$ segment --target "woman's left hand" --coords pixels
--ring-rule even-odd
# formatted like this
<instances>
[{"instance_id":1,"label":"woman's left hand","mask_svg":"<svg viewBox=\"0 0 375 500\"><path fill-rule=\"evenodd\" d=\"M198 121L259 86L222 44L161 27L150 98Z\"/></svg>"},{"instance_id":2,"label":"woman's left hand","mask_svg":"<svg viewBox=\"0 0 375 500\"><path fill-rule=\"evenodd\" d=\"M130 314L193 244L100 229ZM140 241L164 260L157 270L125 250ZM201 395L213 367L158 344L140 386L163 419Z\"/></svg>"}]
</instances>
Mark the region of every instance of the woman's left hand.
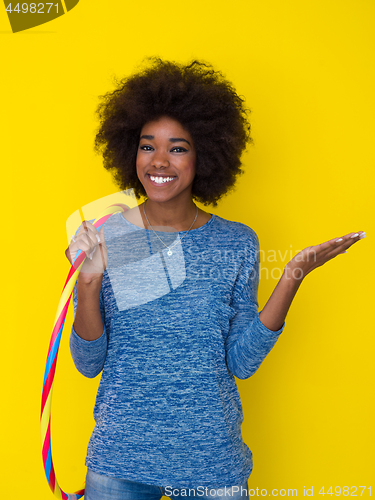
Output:
<instances>
[{"instance_id":1,"label":"woman's left hand","mask_svg":"<svg viewBox=\"0 0 375 500\"><path fill-rule=\"evenodd\" d=\"M346 252L347 249L355 243L366 236L366 232L360 231L356 233L350 233L344 236L330 240L319 245L307 247L296 255L293 258L285 267L284 272L286 278L300 281L309 273L316 268L324 264L338 255Z\"/></svg>"}]
</instances>

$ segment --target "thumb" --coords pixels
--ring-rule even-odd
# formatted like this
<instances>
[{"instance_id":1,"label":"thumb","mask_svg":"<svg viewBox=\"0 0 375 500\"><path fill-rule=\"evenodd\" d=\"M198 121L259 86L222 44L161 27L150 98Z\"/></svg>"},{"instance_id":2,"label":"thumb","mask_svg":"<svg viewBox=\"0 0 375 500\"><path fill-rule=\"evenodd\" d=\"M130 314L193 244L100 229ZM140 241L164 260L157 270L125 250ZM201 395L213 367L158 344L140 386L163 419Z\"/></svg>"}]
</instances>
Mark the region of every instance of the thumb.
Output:
<instances>
[{"instance_id":1,"label":"thumb","mask_svg":"<svg viewBox=\"0 0 375 500\"><path fill-rule=\"evenodd\" d=\"M103 243L104 243L105 239L104 230L104 224L100 229L98 233L99 233L100 242Z\"/></svg>"}]
</instances>

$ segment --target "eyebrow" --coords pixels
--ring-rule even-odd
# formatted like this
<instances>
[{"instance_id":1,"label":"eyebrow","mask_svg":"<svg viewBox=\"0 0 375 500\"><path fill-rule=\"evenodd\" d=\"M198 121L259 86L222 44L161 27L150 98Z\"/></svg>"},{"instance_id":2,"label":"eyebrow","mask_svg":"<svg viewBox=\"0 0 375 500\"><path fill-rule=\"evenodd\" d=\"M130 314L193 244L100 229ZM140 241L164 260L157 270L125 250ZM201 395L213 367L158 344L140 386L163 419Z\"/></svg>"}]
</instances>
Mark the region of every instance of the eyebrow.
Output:
<instances>
[{"instance_id":1,"label":"eyebrow","mask_svg":"<svg viewBox=\"0 0 375 500\"><path fill-rule=\"evenodd\" d=\"M169 141L173 143L176 142L185 142L189 144L190 145L189 141L183 138L170 138ZM152 135L142 135L140 138L140 139L153 140L155 137Z\"/></svg>"}]
</instances>

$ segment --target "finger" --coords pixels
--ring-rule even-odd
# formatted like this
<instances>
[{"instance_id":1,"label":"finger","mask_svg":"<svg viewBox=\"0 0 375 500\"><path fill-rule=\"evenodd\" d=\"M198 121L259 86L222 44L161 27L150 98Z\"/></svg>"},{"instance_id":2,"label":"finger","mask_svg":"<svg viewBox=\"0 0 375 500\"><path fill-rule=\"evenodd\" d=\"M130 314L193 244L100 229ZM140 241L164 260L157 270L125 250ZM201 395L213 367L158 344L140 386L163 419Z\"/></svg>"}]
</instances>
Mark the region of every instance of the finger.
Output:
<instances>
[{"instance_id":1,"label":"finger","mask_svg":"<svg viewBox=\"0 0 375 500\"><path fill-rule=\"evenodd\" d=\"M84 265L81 271L88 273L88 274L93 273L99 273L103 274L107 266L107 262L106 255L107 257L106 246L102 243L98 243L93 252L89 254L88 259L85 260Z\"/></svg>"},{"instance_id":2,"label":"finger","mask_svg":"<svg viewBox=\"0 0 375 500\"><path fill-rule=\"evenodd\" d=\"M90 235L90 233L94 232L91 226L93 226L88 221L84 220L82 223L83 230L83 234L91 236Z\"/></svg>"},{"instance_id":3,"label":"finger","mask_svg":"<svg viewBox=\"0 0 375 500\"><path fill-rule=\"evenodd\" d=\"M104 225L103 225L99 231L99 234L101 242L104 242L105 240Z\"/></svg>"},{"instance_id":4,"label":"finger","mask_svg":"<svg viewBox=\"0 0 375 500\"><path fill-rule=\"evenodd\" d=\"M358 232L351 235L350 238L351 239L355 240L353 241L355 242L366 237L366 233L363 231L358 231Z\"/></svg>"},{"instance_id":5,"label":"finger","mask_svg":"<svg viewBox=\"0 0 375 500\"><path fill-rule=\"evenodd\" d=\"M86 232L82 233L78 233L76 237L74 242L72 242L69 246L70 251L75 254L79 250L85 252L87 257L91 258L98 244L98 240L92 233L91 229Z\"/></svg>"},{"instance_id":6,"label":"finger","mask_svg":"<svg viewBox=\"0 0 375 500\"><path fill-rule=\"evenodd\" d=\"M97 231L94 225L88 221L84 220L81 225L79 230L78 234L83 234L89 232L91 232L96 233Z\"/></svg>"},{"instance_id":7,"label":"finger","mask_svg":"<svg viewBox=\"0 0 375 500\"><path fill-rule=\"evenodd\" d=\"M92 259L92 254L94 250L94 249L91 244L90 244L86 242L82 239L80 239L79 242L79 249L84 252L85 252L86 256L86 257L90 258L91 261ZM91 254L91 258L90 256Z\"/></svg>"},{"instance_id":8,"label":"finger","mask_svg":"<svg viewBox=\"0 0 375 500\"><path fill-rule=\"evenodd\" d=\"M331 249L336 248L342 248L346 249L348 247L347 245L349 241L349 246L350 246L354 243L360 239L364 238L367 234L362 231L360 231L356 233L353 232L343 236L329 240L326 242L320 245L323 248Z\"/></svg>"},{"instance_id":9,"label":"finger","mask_svg":"<svg viewBox=\"0 0 375 500\"><path fill-rule=\"evenodd\" d=\"M103 262L104 262L104 251L103 246L104 246L106 250L105 239L104 226L102 226L97 235L99 243L99 247L100 249Z\"/></svg>"},{"instance_id":10,"label":"finger","mask_svg":"<svg viewBox=\"0 0 375 500\"><path fill-rule=\"evenodd\" d=\"M66 249L65 254L69 261L71 265L73 265L76 270L78 269L79 265L77 259L77 254L80 250L86 254L86 258L88 255L88 245L86 244L81 240L79 242L73 243Z\"/></svg>"},{"instance_id":11,"label":"finger","mask_svg":"<svg viewBox=\"0 0 375 500\"><path fill-rule=\"evenodd\" d=\"M341 241L351 239L355 239L357 240L366 237L366 233L363 231L360 231L356 232L352 232L340 237L340 238L335 241Z\"/></svg>"},{"instance_id":12,"label":"finger","mask_svg":"<svg viewBox=\"0 0 375 500\"><path fill-rule=\"evenodd\" d=\"M75 253L79 250L85 251L87 256L94 251L95 248L98 243L97 239L88 233L84 233L86 234L81 234L78 238L78 234L74 242L72 241L69 246L70 251Z\"/></svg>"},{"instance_id":13,"label":"finger","mask_svg":"<svg viewBox=\"0 0 375 500\"><path fill-rule=\"evenodd\" d=\"M99 232L94 226L94 231L92 231L89 233L91 241L92 241L94 245L94 251L93 249L94 252L99 244L99 246L103 243L105 243L104 238L104 228L103 225Z\"/></svg>"},{"instance_id":14,"label":"finger","mask_svg":"<svg viewBox=\"0 0 375 500\"><path fill-rule=\"evenodd\" d=\"M106 260L105 251L103 243L99 243L100 254L101 260L103 271L106 269Z\"/></svg>"},{"instance_id":15,"label":"finger","mask_svg":"<svg viewBox=\"0 0 375 500\"><path fill-rule=\"evenodd\" d=\"M322 258L329 260L341 253L346 253L347 249L360 239L362 239L367 235L362 230L356 233L352 232L338 238L334 238L314 247L310 247L308 250L309 254L313 254L315 259Z\"/></svg>"},{"instance_id":16,"label":"finger","mask_svg":"<svg viewBox=\"0 0 375 500\"><path fill-rule=\"evenodd\" d=\"M65 254L72 265L76 252L80 250L84 252L88 260L84 267L86 268L90 261L90 267L95 253L98 246L100 247L103 242L105 246L104 235L104 226L102 226L99 232L97 230L95 226L88 221L83 220L78 232L74 236L74 240L72 239L67 250L69 255ZM105 254L101 248L100 262L102 262L104 269L106 268L105 261L106 252Z\"/></svg>"},{"instance_id":17,"label":"finger","mask_svg":"<svg viewBox=\"0 0 375 500\"><path fill-rule=\"evenodd\" d=\"M87 231L81 238L85 238L89 245L90 249L86 253L86 254L90 260L93 260L94 253L96 252L97 247L101 248L101 245L105 243L104 240L104 228L102 225L100 233L95 226L90 223L86 224L87 221L83 221L83 226ZM101 260L104 261L103 252L101 252Z\"/></svg>"},{"instance_id":18,"label":"finger","mask_svg":"<svg viewBox=\"0 0 375 500\"><path fill-rule=\"evenodd\" d=\"M83 221L80 230L76 236L76 240L81 239L83 239L94 246L97 245L98 241L97 230L94 225L93 225L87 221Z\"/></svg>"},{"instance_id":19,"label":"finger","mask_svg":"<svg viewBox=\"0 0 375 500\"><path fill-rule=\"evenodd\" d=\"M349 233L341 238L337 239L335 243L336 247L331 249L329 253L328 251L327 257L330 259L340 254L347 253L348 248L349 248L355 243L361 239L367 236L363 231L360 231L356 233Z\"/></svg>"},{"instance_id":20,"label":"finger","mask_svg":"<svg viewBox=\"0 0 375 500\"><path fill-rule=\"evenodd\" d=\"M82 225L86 231L87 230L90 229L95 231L96 229L94 225L90 222L87 220L83 220L82 223Z\"/></svg>"},{"instance_id":21,"label":"finger","mask_svg":"<svg viewBox=\"0 0 375 500\"><path fill-rule=\"evenodd\" d=\"M310 254L323 256L339 246L338 242L336 244L337 238L333 238L335 239L329 240L327 241L317 245L310 247L306 249Z\"/></svg>"},{"instance_id":22,"label":"finger","mask_svg":"<svg viewBox=\"0 0 375 500\"><path fill-rule=\"evenodd\" d=\"M337 244L345 249L347 249L348 248L361 239L363 239L366 237L366 233L362 231L359 231L355 233L348 233L347 235L343 236L337 240L336 239L336 244Z\"/></svg>"}]
</instances>

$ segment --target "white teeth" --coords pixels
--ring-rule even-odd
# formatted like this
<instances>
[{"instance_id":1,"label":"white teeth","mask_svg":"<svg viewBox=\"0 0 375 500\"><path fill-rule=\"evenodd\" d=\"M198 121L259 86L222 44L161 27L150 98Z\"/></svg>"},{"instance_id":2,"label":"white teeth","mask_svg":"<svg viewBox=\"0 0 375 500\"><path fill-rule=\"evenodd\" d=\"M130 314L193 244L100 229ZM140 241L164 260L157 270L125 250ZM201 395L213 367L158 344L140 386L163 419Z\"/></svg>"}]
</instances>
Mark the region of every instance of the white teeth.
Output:
<instances>
[{"instance_id":1,"label":"white teeth","mask_svg":"<svg viewBox=\"0 0 375 500\"><path fill-rule=\"evenodd\" d=\"M163 183L172 181L175 178L173 177L169 177L151 176L150 174L150 179L155 182L161 184Z\"/></svg>"}]
</instances>

